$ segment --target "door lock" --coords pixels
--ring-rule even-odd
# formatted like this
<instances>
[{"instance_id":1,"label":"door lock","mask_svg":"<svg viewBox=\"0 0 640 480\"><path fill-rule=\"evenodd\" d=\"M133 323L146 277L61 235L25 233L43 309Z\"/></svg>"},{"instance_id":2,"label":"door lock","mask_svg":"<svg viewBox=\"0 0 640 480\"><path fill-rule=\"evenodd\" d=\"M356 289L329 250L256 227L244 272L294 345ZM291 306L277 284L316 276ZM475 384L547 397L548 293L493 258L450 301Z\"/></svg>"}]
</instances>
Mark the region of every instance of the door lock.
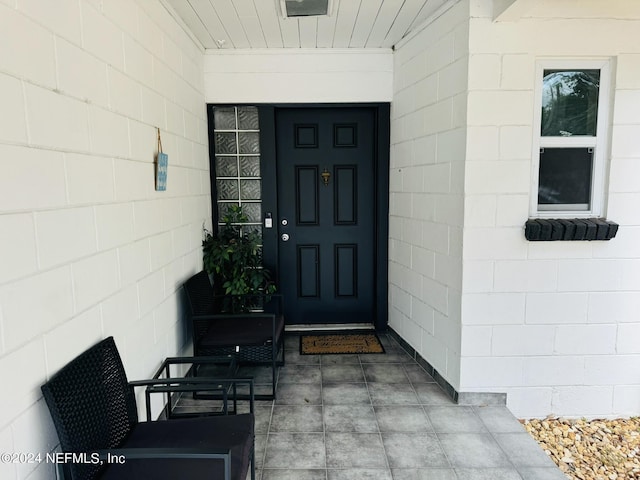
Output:
<instances>
[{"instance_id":1,"label":"door lock","mask_svg":"<svg viewBox=\"0 0 640 480\"><path fill-rule=\"evenodd\" d=\"M286 242L288 241L290 237L289 234L285 233L281 235L281 237L282 241Z\"/></svg>"}]
</instances>

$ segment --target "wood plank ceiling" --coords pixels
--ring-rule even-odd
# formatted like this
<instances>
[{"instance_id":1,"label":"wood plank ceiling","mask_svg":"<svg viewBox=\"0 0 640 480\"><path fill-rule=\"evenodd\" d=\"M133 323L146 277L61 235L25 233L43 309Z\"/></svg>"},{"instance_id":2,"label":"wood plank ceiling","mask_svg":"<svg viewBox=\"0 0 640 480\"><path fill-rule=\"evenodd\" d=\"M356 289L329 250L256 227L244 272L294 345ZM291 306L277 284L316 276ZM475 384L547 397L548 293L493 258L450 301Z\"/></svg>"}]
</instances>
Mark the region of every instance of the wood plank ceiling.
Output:
<instances>
[{"instance_id":1,"label":"wood plank ceiling","mask_svg":"<svg viewBox=\"0 0 640 480\"><path fill-rule=\"evenodd\" d=\"M206 49L304 48L390 48L418 26L453 2L452 0L334 0L331 16L284 18L281 13L278 0L163 0L180 17L186 26Z\"/></svg>"}]
</instances>

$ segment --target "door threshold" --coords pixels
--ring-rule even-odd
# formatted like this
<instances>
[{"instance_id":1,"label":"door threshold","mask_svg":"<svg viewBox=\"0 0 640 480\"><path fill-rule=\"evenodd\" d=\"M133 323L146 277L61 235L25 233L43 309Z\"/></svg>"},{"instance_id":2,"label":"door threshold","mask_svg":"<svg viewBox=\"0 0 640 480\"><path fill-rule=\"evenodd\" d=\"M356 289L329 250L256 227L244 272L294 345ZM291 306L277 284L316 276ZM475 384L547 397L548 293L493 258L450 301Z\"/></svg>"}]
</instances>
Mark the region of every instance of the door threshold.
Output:
<instances>
[{"instance_id":1,"label":"door threshold","mask_svg":"<svg viewBox=\"0 0 640 480\"><path fill-rule=\"evenodd\" d=\"M285 325L285 331L288 332L323 331L360 330L374 330L374 325L370 323L351 323L347 324L307 324Z\"/></svg>"}]
</instances>

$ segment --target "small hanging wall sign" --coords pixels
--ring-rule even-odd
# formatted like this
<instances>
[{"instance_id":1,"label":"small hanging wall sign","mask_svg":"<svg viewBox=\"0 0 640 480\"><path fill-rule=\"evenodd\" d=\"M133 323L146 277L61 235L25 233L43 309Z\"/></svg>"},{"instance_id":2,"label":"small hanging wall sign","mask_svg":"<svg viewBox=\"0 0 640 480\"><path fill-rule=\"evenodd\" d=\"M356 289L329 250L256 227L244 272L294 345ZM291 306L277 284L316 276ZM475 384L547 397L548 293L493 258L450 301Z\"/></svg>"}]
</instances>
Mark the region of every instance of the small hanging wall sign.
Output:
<instances>
[{"instance_id":1,"label":"small hanging wall sign","mask_svg":"<svg viewBox=\"0 0 640 480\"><path fill-rule=\"evenodd\" d=\"M167 176L168 162L168 155L162 152L162 146L160 133L160 129L158 127L158 152L156 166L156 191L166 191Z\"/></svg>"}]
</instances>

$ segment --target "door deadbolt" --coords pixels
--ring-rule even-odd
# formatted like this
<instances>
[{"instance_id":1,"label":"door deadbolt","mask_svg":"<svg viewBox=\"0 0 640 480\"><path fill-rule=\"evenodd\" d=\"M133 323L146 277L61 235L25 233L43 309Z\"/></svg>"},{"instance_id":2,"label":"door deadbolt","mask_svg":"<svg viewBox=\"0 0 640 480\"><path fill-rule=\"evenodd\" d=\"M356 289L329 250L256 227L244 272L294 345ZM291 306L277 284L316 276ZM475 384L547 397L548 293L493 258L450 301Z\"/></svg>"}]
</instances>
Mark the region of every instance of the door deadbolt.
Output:
<instances>
[{"instance_id":1,"label":"door deadbolt","mask_svg":"<svg viewBox=\"0 0 640 480\"><path fill-rule=\"evenodd\" d=\"M283 226L287 226L288 225L288 221L287 219L283 219L282 218L281 223Z\"/></svg>"}]
</instances>

